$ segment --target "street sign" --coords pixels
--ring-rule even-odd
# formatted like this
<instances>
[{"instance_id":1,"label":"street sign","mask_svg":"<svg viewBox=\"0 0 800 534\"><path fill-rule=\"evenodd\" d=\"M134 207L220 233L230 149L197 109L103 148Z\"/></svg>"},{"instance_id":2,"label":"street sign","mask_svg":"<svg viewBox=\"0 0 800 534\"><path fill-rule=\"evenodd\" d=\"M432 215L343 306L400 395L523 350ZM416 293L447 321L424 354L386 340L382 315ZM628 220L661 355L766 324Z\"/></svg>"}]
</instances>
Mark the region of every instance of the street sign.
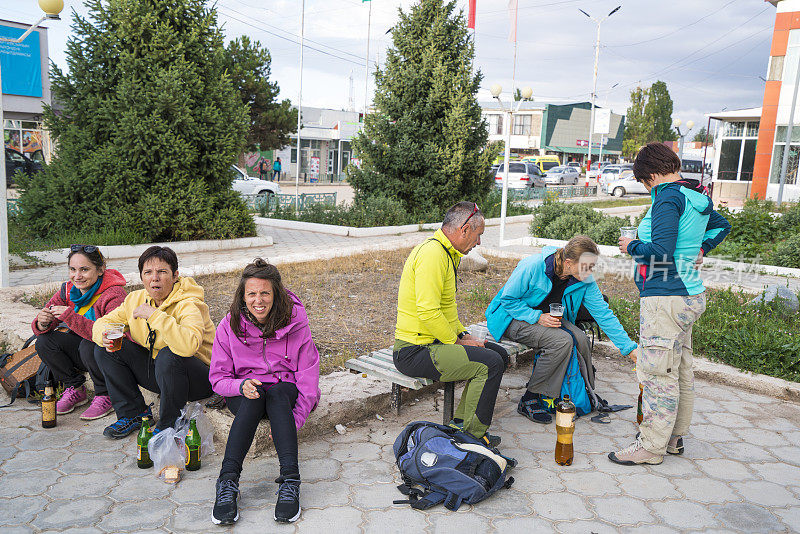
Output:
<instances>
[{"instance_id":1,"label":"street sign","mask_svg":"<svg viewBox=\"0 0 800 534\"><path fill-rule=\"evenodd\" d=\"M595 109L594 134L601 134L605 135L609 134L610 130L610 121L611 113L610 109Z\"/></svg>"}]
</instances>

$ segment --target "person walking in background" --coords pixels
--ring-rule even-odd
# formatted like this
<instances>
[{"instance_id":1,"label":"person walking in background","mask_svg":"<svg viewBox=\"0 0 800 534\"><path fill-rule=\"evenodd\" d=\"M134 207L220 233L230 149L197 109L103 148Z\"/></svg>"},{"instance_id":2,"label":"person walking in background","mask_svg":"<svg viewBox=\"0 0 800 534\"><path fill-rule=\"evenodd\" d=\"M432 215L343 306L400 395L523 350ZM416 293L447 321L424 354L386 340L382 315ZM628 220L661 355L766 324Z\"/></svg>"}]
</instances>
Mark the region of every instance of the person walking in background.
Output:
<instances>
[{"instance_id":1,"label":"person walking in background","mask_svg":"<svg viewBox=\"0 0 800 534\"><path fill-rule=\"evenodd\" d=\"M393 358L396 368L407 376L424 377L441 382L467 381L451 425L471 434L491 447L499 446L500 438L487 433L491 424L500 383L508 362L508 353L499 345L474 338L459 320L456 305L457 268L462 257L479 244L485 226L484 215L474 202L459 202L447 211L441 228L430 238L415 247L404 264L398 292L398 308Z\"/></svg>"},{"instance_id":2,"label":"person walking in background","mask_svg":"<svg viewBox=\"0 0 800 534\"><path fill-rule=\"evenodd\" d=\"M233 524L238 518L237 500L239 492L238 484L243 461L252 443L257 426L264 417L268 418L280 468L278 500L274 510L274 520L281 522L295 522L300 516L299 490L300 482L297 433L319 401L319 354L312 338L306 311L297 296L284 288L277 268L259 257L244 269L229 312L219 325L214 339L209 377L215 392L225 397L227 406L235 416L229 432L225 453L216 487L216 498L211 520L216 524Z\"/></svg>"},{"instance_id":3,"label":"person walking in background","mask_svg":"<svg viewBox=\"0 0 800 534\"><path fill-rule=\"evenodd\" d=\"M651 194L652 204L639 226L637 239L619 238L620 251L631 255L637 263L634 280L640 292L640 355L636 364L637 377L643 389L642 400L643 419L639 426L640 432L630 447L608 454L609 460L623 465L660 464L665 453L682 454L684 450L683 437L688 431L692 416L694 399L692 326L706 309L705 289L697 269L706 254L721 243L731 229L729 222L714 210L712 200L704 194L697 180L684 180L680 176L681 161L671 149L660 143L649 143L637 153L633 169L635 179L643 184Z\"/></svg>"},{"instance_id":4,"label":"person walking in background","mask_svg":"<svg viewBox=\"0 0 800 534\"><path fill-rule=\"evenodd\" d=\"M270 175L269 168L269 164L266 159L262 158L259 163L258 167L259 175L259 179L264 180L269 179Z\"/></svg>"},{"instance_id":5,"label":"person walking in background","mask_svg":"<svg viewBox=\"0 0 800 534\"><path fill-rule=\"evenodd\" d=\"M94 357L94 344L92 340L92 329L96 320L118 307L126 299L125 278L116 270L106 268L105 258L97 247L90 245L71 245L68 257L69 278L51 298L32 323L32 330L37 336L35 348L42 361L48 365L55 379L63 384L65 389L56 406L57 414L63 415L88 402L84 373L88 371L94 387L94 397L89 407L79 417L84 420L99 419L113 411L103 375ZM65 332L55 330L62 323L69 329Z\"/></svg>"},{"instance_id":6,"label":"person walking in background","mask_svg":"<svg viewBox=\"0 0 800 534\"><path fill-rule=\"evenodd\" d=\"M282 167L280 157L277 157L274 163L273 164L273 175L272 179L273 181L277 181L280 177L281 171L282 171Z\"/></svg>"}]
</instances>

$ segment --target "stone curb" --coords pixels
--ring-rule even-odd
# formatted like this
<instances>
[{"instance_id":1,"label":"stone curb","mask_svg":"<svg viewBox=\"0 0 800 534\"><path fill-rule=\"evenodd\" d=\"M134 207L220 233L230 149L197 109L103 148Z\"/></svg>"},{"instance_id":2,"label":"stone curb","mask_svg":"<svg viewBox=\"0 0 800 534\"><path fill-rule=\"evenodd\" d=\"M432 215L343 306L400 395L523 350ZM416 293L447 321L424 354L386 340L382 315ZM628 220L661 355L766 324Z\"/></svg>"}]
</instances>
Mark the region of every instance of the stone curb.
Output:
<instances>
[{"instance_id":1,"label":"stone curb","mask_svg":"<svg viewBox=\"0 0 800 534\"><path fill-rule=\"evenodd\" d=\"M415 233L421 231L438 229L442 223L429 223L394 226L387 226L363 228L297 221L259 217L253 217L258 227L270 227L306 231L350 237L370 237L384 235L395 235L407 233ZM510 224L522 222L528 222L533 219L533 215L519 215L506 218L506 224ZM501 218L492 218L485 221L486 226L499 226Z\"/></svg>"},{"instance_id":2,"label":"stone curb","mask_svg":"<svg viewBox=\"0 0 800 534\"><path fill-rule=\"evenodd\" d=\"M271 236L255 237L242 238L223 240L204 240L173 242L153 243L133 245L125 245L103 246L101 250L106 259L137 258L148 248L154 245L170 247L178 254L247 248L270 246L274 244ZM45 251L35 251L28 254L44 261L55 263L63 262L71 249L65 248Z\"/></svg>"}]
</instances>

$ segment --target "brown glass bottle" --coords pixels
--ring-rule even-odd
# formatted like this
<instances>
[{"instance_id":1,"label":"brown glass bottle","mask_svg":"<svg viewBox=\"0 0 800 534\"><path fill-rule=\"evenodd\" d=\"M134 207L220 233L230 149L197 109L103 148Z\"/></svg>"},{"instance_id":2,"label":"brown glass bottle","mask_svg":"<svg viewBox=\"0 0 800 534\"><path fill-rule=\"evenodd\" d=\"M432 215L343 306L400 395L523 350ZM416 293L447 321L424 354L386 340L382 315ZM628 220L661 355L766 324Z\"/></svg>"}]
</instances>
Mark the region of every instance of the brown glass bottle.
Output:
<instances>
[{"instance_id":1,"label":"brown glass bottle","mask_svg":"<svg viewBox=\"0 0 800 534\"><path fill-rule=\"evenodd\" d=\"M555 450L555 460L557 464L569 466L573 460L573 446L574 420L576 413L575 405L571 401L569 395L564 395L563 399L559 402L556 408L556 420L557 440Z\"/></svg>"},{"instance_id":2,"label":"brown glass bottle","mask_svg":"<svg viewBox=\"0 0 800 534\"><path fill-rule=\"evenodd\" d=\"M186 448L186 469L189 471L199 470L201 466L200 452L201 442L201 438L197 428L195 419L191 419L190 424L190 428L187 434L185 442Z\"/></svg>"},{"instance_id":3,"label":"brown glass bottle","mask_svg":"<svg viewBox=\"0 0 800 534\"><path fill-rule=\"evenodd\" d=\"M642 407L643 397L643 387L641 383L639 385L640 392L638 397L637 412L637 424L641 424L643 420L643 411Z\"/></svg>"},{"instance_id":4,"label":"brown glass bottle","mask_svg":"<svg viewBox=\"0 0 800 534\"><path fill-rule=\"evenodd\" d=\"M57 426L56 400L53 387L51 382L48 382L45 388L44 395L41 402L42 418L42 428L52 428Z\"/></svg>"},{"instance_id":5,"label":"brown glass bottle","mask_svg":"<svg viewBox=\"0 0 800 534\"><path fill-rule=\"evenodd\" d=\"M141 469L151 468L154 464L149 454L149 441L153 434L150 425L150 417L142 417L142 424L137 439L137 447L138 451L137 462L137 466Z\"/></svg>"}]
</instances>

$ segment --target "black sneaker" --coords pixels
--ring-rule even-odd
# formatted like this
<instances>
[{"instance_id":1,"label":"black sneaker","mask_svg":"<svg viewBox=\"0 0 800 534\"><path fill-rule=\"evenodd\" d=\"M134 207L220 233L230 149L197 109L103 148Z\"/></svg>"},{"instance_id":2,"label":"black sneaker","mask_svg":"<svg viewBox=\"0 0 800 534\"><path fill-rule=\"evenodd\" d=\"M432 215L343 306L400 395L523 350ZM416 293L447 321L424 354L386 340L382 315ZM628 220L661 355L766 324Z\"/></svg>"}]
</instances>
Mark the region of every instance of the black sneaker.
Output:
<instances>
[{"instance_id":1,"label":"black sneaker","mask_svg":"<svg viewBox=\"0 0 800 534\"><path fill-rule=\"evenodd\" d=\"M220 525L230 525L236 522L239 516L238 512L237 503L239 495L238 481L230 478L219 478L216 483L216 498L212 513L212 523Z\"/></svg>"},{"instance_id":2,"label":"black sneaker","mask_svg":"<svg viewBox=\"0 0 800 534\"><path fill-rule=\"evenodd\" d=\"M299 500L299 491L300 483L299 476L290 476L286 477L280 477L275 481L280 484L278 491L276 492L278 499L275 507L274 516L275 521L279 522L290 523L295 521L300 517L301 511Z\"/></svg>"},{"instance_id":3,"label":"black sneaker","mask_svg":"<svg viewBox=\"0 0 800 534\"><path fill-rule=\"evenodd\" d=\"M519 400L517 412L534 422L542 424L548 424L552 422L552 416L549 412L546 403L541 398L538 398L525 401Z\"/></svg>"},{"instance_id":4,"label":"black sneaker","mask_svg":"<svg viewBox=\"0 0 800 534\"><path fill-rule=\"evenodd\" d=\"M114 423L106 427L103 432L103 435L112 439L121 439L137 431L141 428L142 418L146 416L152 419L152 412L150 407L148 406L142 414L134 417L121 417Z\"/></svg>"}]
</instances>

